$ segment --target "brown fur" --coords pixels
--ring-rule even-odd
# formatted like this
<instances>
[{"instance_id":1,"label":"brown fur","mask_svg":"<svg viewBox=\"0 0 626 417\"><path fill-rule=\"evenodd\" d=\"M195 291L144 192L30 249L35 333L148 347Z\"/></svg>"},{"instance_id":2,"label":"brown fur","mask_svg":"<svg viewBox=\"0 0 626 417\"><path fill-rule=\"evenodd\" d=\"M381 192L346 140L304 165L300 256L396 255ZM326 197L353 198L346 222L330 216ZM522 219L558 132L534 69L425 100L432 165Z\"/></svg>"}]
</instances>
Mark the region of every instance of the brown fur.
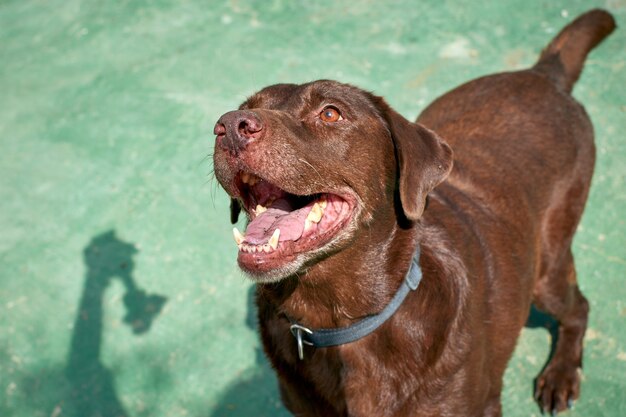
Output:
<instances>
[{"instance_id":1,"label":"brown fur","mask_svg":"<svg viewBox=\"0 0 626 417\"><path fill-rule=\"evenodd\" d=\"M233 114L222 118L215 155L216 177L232 197L236 195L233 179L237 170L246 169L290 192L309 194L350 188L359 198L354 222L323 251L289 261L287 267L259 275L258 302L261 334L265 350L278 374L283 402L297 416L499 416L503 374L532 304L559 320L559 337L554 356L537 381L537 397L543 410L562 411L579 395L579 374L588 304L578 289L570 246L587 197L594 164L593 130L585 111L569 94L589 51L614 29L610 14L595 9L566 27L543 53L537 65L529 70L486 76L463 85L436 100L419 116L417 124L408 122L381 99L354 87L329 81L267 87L240 107L256 128L243 143L225 143ZM305 347L305 360L298 360L295 340L289 330L289 317L310 328L341 328L384 308L404 278L417 244L421 247L421 266L424 277L417 291L409 295L397 313L375 332L356 342L330 348ZM312 118L325 103L334 103L344 111L348 122L330 127ZM239 205L233 200L233 221L239 212Z\"/></svg>"}]
</instances>

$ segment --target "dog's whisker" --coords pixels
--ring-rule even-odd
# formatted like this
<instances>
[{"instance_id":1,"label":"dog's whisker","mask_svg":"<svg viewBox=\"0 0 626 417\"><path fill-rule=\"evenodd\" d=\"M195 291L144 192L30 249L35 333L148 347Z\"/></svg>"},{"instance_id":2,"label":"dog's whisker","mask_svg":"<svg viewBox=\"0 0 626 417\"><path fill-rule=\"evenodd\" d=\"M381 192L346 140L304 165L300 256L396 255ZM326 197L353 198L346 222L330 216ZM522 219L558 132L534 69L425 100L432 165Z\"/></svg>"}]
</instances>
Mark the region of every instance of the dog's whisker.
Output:
<instances>
[{"instance_id":1,"label":"dog's whisker","mask_svg":"<svg viewBox=\"0 0 626 417\"><path fill-rule=\"evenodd\" d=\"M302 162L307 165L312 169L313 169L319 178L320 179L320 183L317 184L320 185L323 183L324 179L323 177L317 169L310 163L304 159L302 158L298 158L299 161Z\"/></svg>"}]
</instances>

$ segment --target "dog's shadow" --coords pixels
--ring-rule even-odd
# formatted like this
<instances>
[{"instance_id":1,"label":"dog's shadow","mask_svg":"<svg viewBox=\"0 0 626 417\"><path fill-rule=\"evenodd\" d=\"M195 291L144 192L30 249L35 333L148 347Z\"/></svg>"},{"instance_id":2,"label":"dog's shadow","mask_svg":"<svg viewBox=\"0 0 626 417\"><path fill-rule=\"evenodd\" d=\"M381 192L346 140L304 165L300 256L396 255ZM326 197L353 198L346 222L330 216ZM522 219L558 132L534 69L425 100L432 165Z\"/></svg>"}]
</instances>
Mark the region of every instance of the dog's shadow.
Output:
<instances>
[{"instance_id":1,"label":"dog's shadow","mask_svg":"<svg viewBox=\"0 0 626 417\"><path fill-rule=\"evenodd\" d=\"M291 416L281 404L276 376L264 354L260 345L255 348L255 366L245 371L237 379L225 392L217 405L208 416L211 417L247 417L251 416L260 417L286 417ZM256 288L254 284L248 291L247 300L247 313L245 321L246 326L258 333L258 321L255 300Z\"/></svg>"}]
</instances>

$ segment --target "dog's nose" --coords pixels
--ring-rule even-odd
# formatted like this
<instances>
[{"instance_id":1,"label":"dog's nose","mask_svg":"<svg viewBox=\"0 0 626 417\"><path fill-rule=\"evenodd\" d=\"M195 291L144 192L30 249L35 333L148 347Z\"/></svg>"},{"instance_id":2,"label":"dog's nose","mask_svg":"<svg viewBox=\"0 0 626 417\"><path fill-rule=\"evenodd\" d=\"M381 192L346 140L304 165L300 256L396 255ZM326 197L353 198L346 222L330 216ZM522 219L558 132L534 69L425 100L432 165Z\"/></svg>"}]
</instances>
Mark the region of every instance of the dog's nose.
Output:
<instances>
[{"instance_id":1,"label":"dog's nose","mask_svg":"<svg viewBox=\"0 0 626 417\"><path fill-rule=\"evenodd\" d=\"M240 152L250 143L261 138L264 132L264 126L262 121L254 112L246 110L232 111L227 113L220 117L214 128L217 144L222 148L236 155Z\"/></svg>"}]
</instances>

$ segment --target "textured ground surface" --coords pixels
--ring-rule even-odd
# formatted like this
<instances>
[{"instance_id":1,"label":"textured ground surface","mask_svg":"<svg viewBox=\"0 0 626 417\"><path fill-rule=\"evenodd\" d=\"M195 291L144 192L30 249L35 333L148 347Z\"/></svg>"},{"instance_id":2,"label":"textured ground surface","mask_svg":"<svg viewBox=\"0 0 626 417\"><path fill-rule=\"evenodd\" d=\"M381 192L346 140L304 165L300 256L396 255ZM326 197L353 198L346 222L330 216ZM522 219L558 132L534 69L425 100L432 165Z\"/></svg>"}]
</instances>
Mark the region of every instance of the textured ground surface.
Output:
<instances>
[{"instance_id":1,"label":"textured ground surface","mask_svg":"<svg viewBox=\"0 0 626 417\"><path fill-rule=\"evenodd\" d=\"M589 204L574 245L581 286L593 306L586 343L583 397L570 416L622 416L626 407L626 285L625 214L626 132L626 5L624 1L543 0L382 2L378 1L326 2L287 1L124 1L117 2L0 0L0 417L38 417L287 416L278 401L275 380L260 352L249 302L250 283L237 271L225 196L211 179L212 126L220 114L237 106L247 95L267 84L331 78L353 83L386 97L395 108L411 119L433 98L461 82L491 72L521 68L532 63L543 45L572 17L592 6L608 7L623 27L591 55L574 95L586 105L597 131L598 163ZM506 375L503 403L506 417L539 415L531 397L532 381L544 363L549 343L545 329L525 329Z\"/></svg>"}]
</instances>

